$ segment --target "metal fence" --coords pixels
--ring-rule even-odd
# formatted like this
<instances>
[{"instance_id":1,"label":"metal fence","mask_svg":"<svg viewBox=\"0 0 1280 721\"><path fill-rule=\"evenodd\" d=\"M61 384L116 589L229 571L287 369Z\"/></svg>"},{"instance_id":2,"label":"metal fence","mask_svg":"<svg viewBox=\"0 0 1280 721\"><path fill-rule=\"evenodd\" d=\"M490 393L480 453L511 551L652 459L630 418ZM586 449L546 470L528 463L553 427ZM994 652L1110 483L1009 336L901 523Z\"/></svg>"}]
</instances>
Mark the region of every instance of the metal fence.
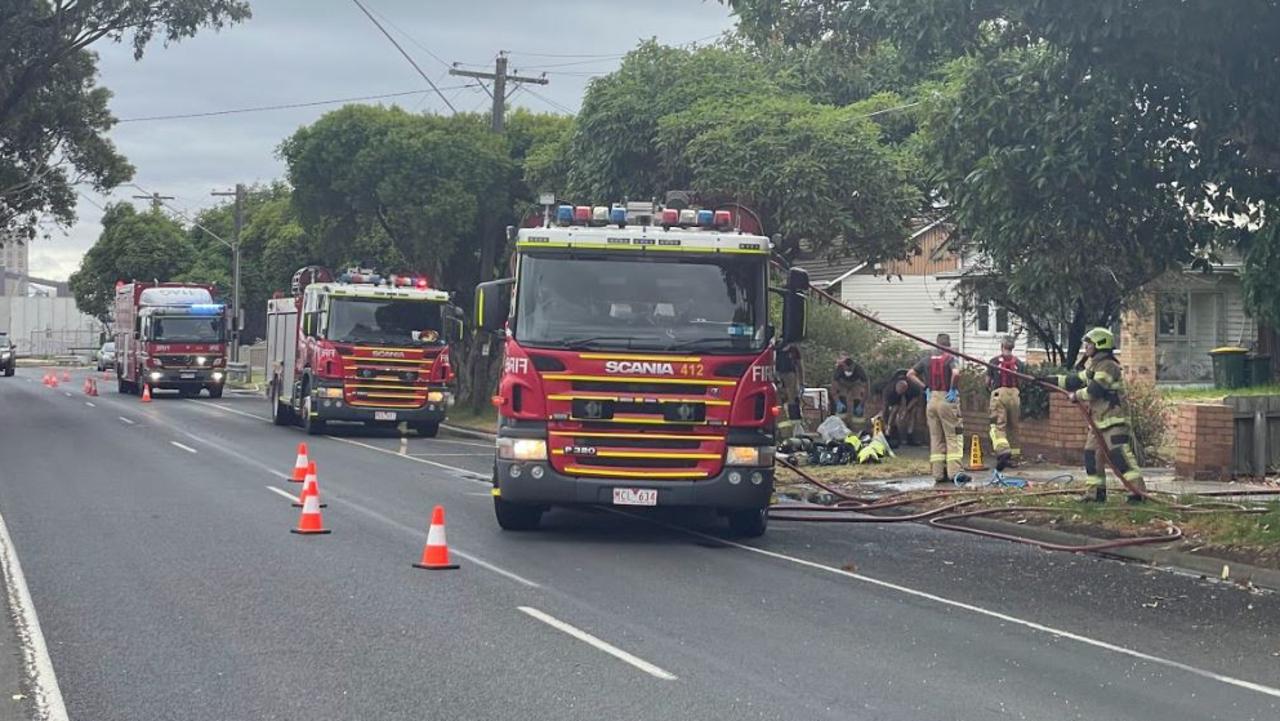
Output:
<instances>
[{"instance_id":1,"label":"metal fence","mask_svg":"<svg viewBox=\"0 0 1280 721\"><path fill-rule=\"evenodd\" d=\"M25 354L34 357L49 357L71 355L77 355L91 358L100 346L98 332L93 330L58 330L47 329L30 331L27 337Z\"/></svg>"}]
</instances>

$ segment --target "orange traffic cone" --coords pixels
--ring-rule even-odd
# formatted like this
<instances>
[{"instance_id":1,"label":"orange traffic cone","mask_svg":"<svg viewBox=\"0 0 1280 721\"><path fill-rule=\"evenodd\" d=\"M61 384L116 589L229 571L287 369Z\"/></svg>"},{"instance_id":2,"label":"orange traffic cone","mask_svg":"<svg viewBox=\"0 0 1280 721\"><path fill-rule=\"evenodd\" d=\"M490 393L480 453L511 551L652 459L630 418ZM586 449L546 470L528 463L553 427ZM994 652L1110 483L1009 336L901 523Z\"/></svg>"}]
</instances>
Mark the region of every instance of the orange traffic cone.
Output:
<instances>
[{"instance_id":1,"label":"orange traffic cone","mask_svg":"<svg viewBox=\"0 0 1280 721\"><path fill-rule=\"evenodd\" d=\"M82 390L85 395L91 395L90 387L91 383L91 378L86 378L82 386Z\"/></svg>"},{"instance_id":2,"label":"orange traffic cone","mask_svg":"<svg viewBox=\"0 0 1280 721\"><path fill-rule=\"evenodd\" d=\"M421 561L412 565L416 567L432 570L457 569L460 565L450 563L446 537L443 506L435 505L433 512L426 543Z\"/></svg>"},{"instance_id":3,"label":"orange traffic cone","mask_svg":"<svg viewBox=\"0 0 1280 721\"><path fill-rule=\"evenodd\" d=\"M318 490L313 494L303 494L303 505L298 527L290 530L293 534L327 534L332 531L323 527Z\"/></svg>"},{"instance_id":4,"label":"orange traffic cone","mask_svg":"<svg viewBox=\"0 0 1280 721\"><path fill-rule=\"evenodd\" d=\"M305 482L298 501L292 503L293 507L300 508L304 507L306 498L310 495L314 495L319 498L318 479L315 462L309 462ZM318 505L323 509L328 505L322 502Z\"/></svg>"},{"instance_id":5,"label":"orange traffic cone","mask_svg":"<svg viewBox=\"0 0 1280 721\"><path fill-rule=\"evenodd\" d=\"M99 393L96 380L90 378L90 390L89 395L92 397L98 397Z\"/></svg>"},{"instance_id":6,"label":"orange traffic cone","mask_svg":"<svg viewBox=\"0 0 1280 721\"><path fill-rule=\"evenodd\" d=\"M62 381L64 383L70 383L72 379L69 371L63 370Z\"/></svg>"},{"instance_id":7,"label":"orange traffic cone","mask_svg":"<svg viewBox=\"0 0 1280 721\"><path fill-rule=\"evenodd\" d=\"M109 369L104 369L101 374L102 380L110 380L110 373Z\"/></svg>"},{"instance_id":8,"label":"orange traffic cone","mask_svg":"<svg viewBox=\"0 0 1280 721\"><path fill-rule=\"evenodd\" d=\"M42 384L47 387L51 387L51 378L50 374L46 371L42 378Z\"/></svg>"},{"instance_id":9,"label":"orange traffic cone","mask_svg":"<svg viewBox=\"0 0 1280 721\"><path fill-rule=\"evenodd\" d=\"M149 384L144 384L143 391L141 398L141 402L146 403L152 402L151 392L150 389Z\"/></svg>"},{"instance_id":10,"label":"orange traffic cone","mask_svg":"<svg viewBox=\"0 0 1280 721\"><path fill-rule=\"evenodd\" d=\"M56 373L51 373L49 380L49 384L48 384L50 388L58 388L58 382Z\"/></svg>"},{"instance_id":11,"label":"orange traffic cone","mask_svg":"<svg viewBox=\"0 0 1280 721\"><path fill-rule=\"evenodd\" d=\"M303 483L305 482L309 464L308 450L306 442L299 442L295 464L290 481L298 483Z\"/></svg>"}]
</instances>

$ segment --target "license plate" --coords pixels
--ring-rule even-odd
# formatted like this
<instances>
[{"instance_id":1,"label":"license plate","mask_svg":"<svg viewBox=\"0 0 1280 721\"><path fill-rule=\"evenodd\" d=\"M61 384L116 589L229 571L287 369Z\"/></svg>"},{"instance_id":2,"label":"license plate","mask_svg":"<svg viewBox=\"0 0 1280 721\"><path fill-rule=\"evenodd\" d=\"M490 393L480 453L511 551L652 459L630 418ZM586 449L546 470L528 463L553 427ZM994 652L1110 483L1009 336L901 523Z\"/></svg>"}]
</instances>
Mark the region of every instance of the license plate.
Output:
<instances>
[{"instance_id":1,"label":"license plate","mask_svg":"<svg viewBox=\"0 0 1280 721\"><path fill-rule=\"evenodd\" d=\"M374 419L380 421L393 421L397 420L397 413L393 411L374 411Z\"/></svg>"},{"instance_id":2,"label":"license plate","mask_svg":"<svg viewBox=\"0 0 1280 721\"><path fill-rule=\"evenodd\" d=\"M183 372L179 374L179 378L184 380L189 379L195 379L196 375L194 372Z\"/></svg>"},{"instance_id":3,"label":"license plate","mask_svg":"<svg viewBox=\"0 0 1280 721\"><path fill-rule=\"evenodd\" d=\"M657 506L657 489L613 488L613 504L618 505L645 506Z\"/></svg>"}]
</instances>

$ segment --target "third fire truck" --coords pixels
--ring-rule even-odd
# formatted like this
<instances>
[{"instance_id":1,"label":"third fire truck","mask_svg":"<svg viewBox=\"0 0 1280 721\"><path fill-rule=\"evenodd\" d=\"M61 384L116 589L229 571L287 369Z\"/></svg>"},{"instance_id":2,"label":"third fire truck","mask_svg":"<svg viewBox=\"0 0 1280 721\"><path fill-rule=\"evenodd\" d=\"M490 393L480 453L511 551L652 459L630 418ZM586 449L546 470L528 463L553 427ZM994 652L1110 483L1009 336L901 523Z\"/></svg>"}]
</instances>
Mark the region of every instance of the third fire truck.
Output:
<instances>
[{"instance_id":1,"label":"third fire truck","mask_svg":"<svg viewBox=\"0 0 1280 721\"><path fill-rule=\"evenodd\" d=\"M516 277L484 284L477 289L477 325L505 336L505 360L498 393L499 420L493 491L497 522L505 529L533 529L550 505L707 506L727 516L732 530L747 537L764 533L772 490L777 405L774 345L801 340L804 332L804 296L809 284L804 270L791 270L783 294L782 328L775 329L769 319L770 239L735 231L729 212L641 204L615 207L559 206L555 223L514 234Z\"/></svg>"},{"instance_id":2,"label":"third fire truck","mask_svg":"<svg viewBox=\"0 0 1280 721\"><path fill-rule=\"evenodd\" d=\"M460 333L460 315L447 292L429 287L426 278L400 275L382 276L370 270L350 270L335 278L328 269L310 265L293 274L292 297L270 299L268 309L268 393L273 420L278 426L297 422L310 434L323 433L329 421L352 421L389 426L406 423L423 436L434 437L453 400L451 386L455 376L446 342Z\"/></svg>"}]
</instances>

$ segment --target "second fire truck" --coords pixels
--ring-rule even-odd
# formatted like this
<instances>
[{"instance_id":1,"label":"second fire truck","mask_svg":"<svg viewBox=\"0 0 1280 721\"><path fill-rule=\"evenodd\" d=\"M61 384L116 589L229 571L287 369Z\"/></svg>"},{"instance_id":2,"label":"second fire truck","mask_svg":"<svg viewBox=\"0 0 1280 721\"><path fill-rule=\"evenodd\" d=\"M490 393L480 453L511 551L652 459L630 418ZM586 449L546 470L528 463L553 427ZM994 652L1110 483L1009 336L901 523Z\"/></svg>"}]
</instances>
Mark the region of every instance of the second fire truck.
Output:
<instances>
[{"instance_id":1,"label":"second fire truck","mask_svg":"<svg viewBox=\"0 0 1280 721\"><path fill-rule=\"evenodd\" d=\"M372 425L407 424L422 436L435 437L453 399L451 386L455 376L446 342L460 334L461 317L448 292L430 288L425 278L410 276L382 276L370 270L350 270L336 278L325 268L310 265L297 271L292 278L292 297L270 299L268 309L268 394L273 420L277 425L300 424L310 435L324 432L329 421L354 421Z\"/></svg>"}]
</instances>

